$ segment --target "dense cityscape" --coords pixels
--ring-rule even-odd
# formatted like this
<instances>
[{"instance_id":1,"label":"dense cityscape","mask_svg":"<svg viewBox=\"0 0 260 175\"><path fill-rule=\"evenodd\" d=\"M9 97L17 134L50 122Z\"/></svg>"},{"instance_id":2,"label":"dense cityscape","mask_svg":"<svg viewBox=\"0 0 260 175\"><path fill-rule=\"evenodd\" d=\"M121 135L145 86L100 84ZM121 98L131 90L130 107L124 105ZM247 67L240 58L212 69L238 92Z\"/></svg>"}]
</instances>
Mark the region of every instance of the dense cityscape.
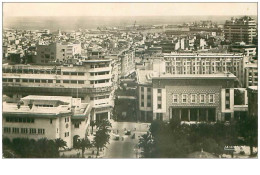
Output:
<instances>
[{"instance_id":1,"label":"dense cityscape","mask_svg":"<svg viewBox=\"0 0 260 175\"><path fill-rule=\"evenodd\" d=\"M257 20L250 16L235 16L222 23L218 23L212 20L199 20L176 24L144 25L134 21L131 25L119 26L101 26L94 29L87 29L79 28L69 32L64 29L27 30L16 28L3 28L2 63L2 83L3 93L2 116L3 158L10 158L257 158L258 148L258 89L258 33Z\"/></svg>"}]
</instances>

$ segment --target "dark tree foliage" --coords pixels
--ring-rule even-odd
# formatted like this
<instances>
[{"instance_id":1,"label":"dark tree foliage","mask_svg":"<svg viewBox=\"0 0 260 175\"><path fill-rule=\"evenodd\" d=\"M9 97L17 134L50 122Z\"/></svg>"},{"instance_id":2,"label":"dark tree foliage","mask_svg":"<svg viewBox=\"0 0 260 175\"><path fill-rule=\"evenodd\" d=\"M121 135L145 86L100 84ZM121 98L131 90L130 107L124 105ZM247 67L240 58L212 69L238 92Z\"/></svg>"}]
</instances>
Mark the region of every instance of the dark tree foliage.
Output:
<instances>
[{"instance_id":1,"label":"dark tree foliage","mask_svg":"<svg viewBox=\"0 0 260 175\"><path fill-rule=\"evenodd\" d=\"M60 139L54 140L49 140L45 138L40 139L36 141L32 139L24 138L15 138L11 141L6 138L3 138L3 144L4 148L3 151L8 150L12 151L17 157L26 158L58 158L59 156L59 148L61 147L65 147L67 143Z\"/></svg>"},{"instance_id":2,"label":"dark tree foliage","mask_svg":"<svg viewBox=\"0 0 260 175\"><path fill-rule=\"evenodd\" d=\"M257 147L258 145L258 118L253 116L248 116L250 117L246 117L246 119L239 122L239 133L245 140L246 145L250 146L250 155L253 155L253 147Z\"/></svg>"},{"instance_id":3,"label":"dark tree foliage","mask_svg":"<svg viewBox=\"0 0 260 175\"><path fill-rule=\"evenodd\" d=\"M101 149L107 146L105 145L108 144L109 144L110 135L109 134L111 126L111 123L107 120L105 119L100 121L96 124L98 131L97 129L96 134L93 141L93 145L97 148L97 152L96 156L100 155L99 154L99 149Z\"/></svg>"},{"instance_id":4,"label":"dark tree foliage","mask_svg":"<svg viewBox=\"0 0 260 175\"><path fill-rule=\"evenodd\" d=\"M139 140L139 146L142 150L142 157L147 158L182 158L187 157L190 153L198 151L205 151L213 154L218 156L224 153L233 155L233 153L225 151L224 148L226 146L231 146L240 145L238 137L244 137L245 141L242 145L248 145L253 148L253 146L257 146L257 122L255 118L253 119L248 118L248 119L240 123L234 122L227 124L222 122L218 122L214 124L206 123L194 124L190 125L186 124L181 124L181 122L177 119L172 120L168 123L157 120L153 121L150 126L149 132L141 137Z\"/></svg>"}]
</instances>

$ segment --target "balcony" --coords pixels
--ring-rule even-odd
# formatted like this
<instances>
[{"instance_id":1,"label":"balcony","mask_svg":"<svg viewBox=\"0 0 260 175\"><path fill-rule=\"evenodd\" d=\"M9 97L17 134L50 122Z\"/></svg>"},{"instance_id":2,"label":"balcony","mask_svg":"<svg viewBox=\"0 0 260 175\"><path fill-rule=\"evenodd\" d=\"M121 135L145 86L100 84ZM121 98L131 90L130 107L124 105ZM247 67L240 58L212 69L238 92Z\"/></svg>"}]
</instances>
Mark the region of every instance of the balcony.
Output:
<instances>
[{"instance_id":1,"label":"balcony","mask_svg":"<svg viewBox=\"0 0 260 175\"><path fill-rule=\"evenodd\" d=\"M90 67L89 72L100 72L107 71L111 71L112 67L111 69L111 66L107 67L95 68L91 68Z\"/></svg>"},{"instance_id":2,"label":"balcony","mask_svg":"<svg viewBox=\"0 0 260 175\"><path fill-rule=\"evenodd\" d=\"M111 79L112 77L112 75L111 74L107 74L105 75L99 75L91 76L90 75L89 80L98 80L107 79Z\"/></svg>"}]
</instances>

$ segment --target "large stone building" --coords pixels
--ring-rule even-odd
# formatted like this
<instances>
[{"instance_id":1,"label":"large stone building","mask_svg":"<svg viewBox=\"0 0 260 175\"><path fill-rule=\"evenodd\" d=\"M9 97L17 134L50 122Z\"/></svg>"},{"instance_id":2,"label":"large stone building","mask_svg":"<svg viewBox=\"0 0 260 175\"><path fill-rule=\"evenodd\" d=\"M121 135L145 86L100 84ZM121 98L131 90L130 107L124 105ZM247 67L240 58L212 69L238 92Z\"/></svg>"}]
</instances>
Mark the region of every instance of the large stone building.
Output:
<instances>
[{"instance_id":1,"label":"large stone building","mask_svg":"<svg viewBox=\"0 0 260 175\"><path fill-rule=\"evenodd\" d=\"M241 54L223 54L209 53L205 54L185 53L172 53L170 54L164 54L164 59L166 66L166 73L175 74L212 74L229 72L235 75L239 81L241 87L247 87L248 74L246 74L246 67L250 67L249 65L258 65L249 63L250 58ZM253 71L257 73L257 69Z\"/></svg>"},{"instance_id":2,"label":"large stone building","mask_svg":"<svg viewBox=\"0 0 260 175\"><path fill-rule=\"evenodd\" d=\"M234 118L234 82L236 78L233 74L229 74L219 73L220 74L186 75L160 74L145 70L138 70L137 73L138 88L139 108L138 116L140 120L147 121L151 121L156 119L168 121L172 118L177 117L184 121L188 122L209 121L213 122L218 121L229 121Z\"/></svg>"},{"instance_id":3,"label":"large stone building","mask_svg":"<svg viewBox=\"0 0 260 175\"><path fill-rule=\"evenodd\" d=\"M242 42L242 41L248 44L251 44L253 40L254 36L255 38L257 34L256 23L254 19L250 17L246 16L240 18L239 19L231 18L231 20L227 20L224 25L224 29L225 39L231 41L232 43L237 42Z\"/></svg>"},{"instance_id":4,"label":"large stone building","mask_svg":"<svg viewBox=\"0 0 260 175\"><path fill-rule=\"evenodd\" d=\"M87 103L82 103L80 98L74 98L66 96L37 96L31 95L21 98L21 103L13 103L3 102L3 116L2 120L3 130L3 136L11 139L16 138L27 138L36 140L42 138L52 139L56 139L60 138L67 142L68 149L73 147L73 137L77 134L80 138L84 138L88 133L88 131L90 120L89 114L91 109L90 105Z\"/></svg>"}]
</instances>

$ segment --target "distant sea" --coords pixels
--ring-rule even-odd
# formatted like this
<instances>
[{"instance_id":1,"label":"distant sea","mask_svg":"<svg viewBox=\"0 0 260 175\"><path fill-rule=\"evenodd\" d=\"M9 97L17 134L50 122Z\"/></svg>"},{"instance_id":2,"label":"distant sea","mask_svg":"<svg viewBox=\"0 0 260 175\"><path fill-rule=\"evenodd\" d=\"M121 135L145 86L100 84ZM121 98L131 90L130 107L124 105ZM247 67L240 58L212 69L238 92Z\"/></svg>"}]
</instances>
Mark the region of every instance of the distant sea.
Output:
<instances>
[{"instance_id":1,"label":"distant sea","mask_svg":"<svg viewBox=\"0 0 260 175\"><path fill-rule=\"evenodd\" d=\"M177 24L181 24L185 22L191 22L203 20L210 20L219 24L224 24L226 19L227 20L233 16L156 16L150 17L139 16L135 17L131 16L127 17L112 17L107 16L103 17L77 16L71 17L73 16L53 17L44 17L3 17L3 27L6 28L26 30L33 30L50 29L51 31L55 31L59 29L66 31L76 30L80 28L83 29L95 29L98 27L111 27L133 25L136 20L136 25L150 25L171 24L175 25ZM257 16L251 16L254 18L257 20Z\"/></svg>"}]
</instances>

